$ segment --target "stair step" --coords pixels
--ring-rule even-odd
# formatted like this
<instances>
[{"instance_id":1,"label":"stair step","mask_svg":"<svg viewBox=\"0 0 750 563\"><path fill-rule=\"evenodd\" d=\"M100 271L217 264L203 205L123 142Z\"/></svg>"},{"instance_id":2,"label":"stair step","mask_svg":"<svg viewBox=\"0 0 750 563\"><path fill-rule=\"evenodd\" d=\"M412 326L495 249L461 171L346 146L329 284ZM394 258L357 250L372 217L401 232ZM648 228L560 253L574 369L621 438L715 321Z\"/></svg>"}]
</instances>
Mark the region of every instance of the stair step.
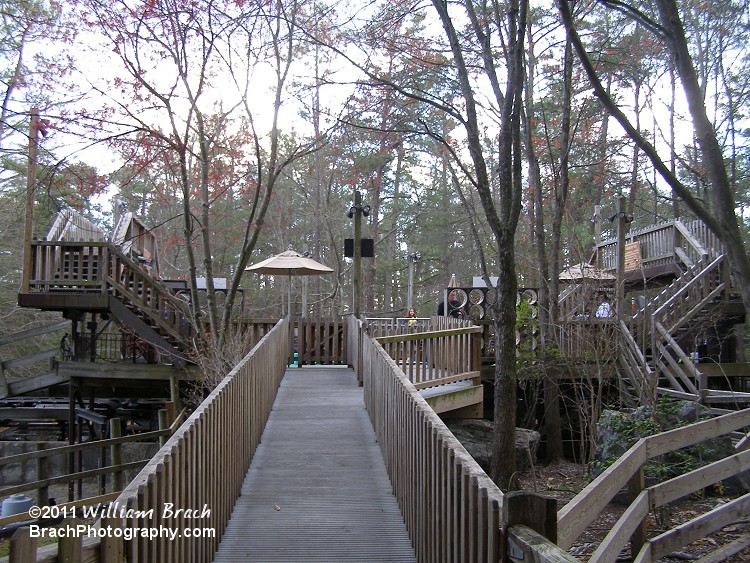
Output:
<instances>
[{"instance_id":1,"label":"stair step","mask_svg":"<svg viewBox=\"0 0 750 563\"><path fill-rule=\"evenodd\" d=\"M706 395L706 402L715 403L750 403L750 393L708 389Z\"/></svg>"}]
</instances>

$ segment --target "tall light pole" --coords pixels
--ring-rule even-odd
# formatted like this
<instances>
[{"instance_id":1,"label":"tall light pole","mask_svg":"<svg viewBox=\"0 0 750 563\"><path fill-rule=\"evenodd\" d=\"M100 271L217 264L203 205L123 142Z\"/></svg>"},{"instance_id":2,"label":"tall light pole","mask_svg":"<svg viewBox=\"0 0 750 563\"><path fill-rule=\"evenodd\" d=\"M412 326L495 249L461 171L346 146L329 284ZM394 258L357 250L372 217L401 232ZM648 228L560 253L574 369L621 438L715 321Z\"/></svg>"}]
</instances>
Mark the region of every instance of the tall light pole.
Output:
<instances>
[{"instance_id":1,"label":"tall light pole","mask_svg":"<svg viewBox=\"0 0 750 563\"><path fill-rule=\"evenodd\" d=\"M353 306L355 317L359 319L361 310L361 261L362 255L361 251L362 237L362 217L369 217L370 210L370 206L362 206L361 192L357 190L355 193L354 205L348 211L347 216L354 219L353 262Z\"/></svg>"},{"instance_id":2,"label":"tall light pole","mask_svg":"<svg viewBox=\"0 0 750 563\"><path fill-rule=\"evenodd\" d=\"M408 263L408 282L407 305L407 311L413 307L413 282L415 266L415 263L419 261L422 257L421 253L417 252L412 252L407 255Z\"/></svg>"},{"instance_id":3,"label":"tall light pole","mask_svg":"<svg viewBox=\"0 0 750 563\"><path fill-rule=\"evenodd\" d=\"M31 243L33 236L33 214L35 199L36 175L39 135L40 131L43 136L47 136L47 127L49 123L45 120L40 120L38 110L35 106L30 113L28 160L26 194L25 225L24 231L23 264L21 293L29 293L32 262Z\"/></svg>"}]
</instances>

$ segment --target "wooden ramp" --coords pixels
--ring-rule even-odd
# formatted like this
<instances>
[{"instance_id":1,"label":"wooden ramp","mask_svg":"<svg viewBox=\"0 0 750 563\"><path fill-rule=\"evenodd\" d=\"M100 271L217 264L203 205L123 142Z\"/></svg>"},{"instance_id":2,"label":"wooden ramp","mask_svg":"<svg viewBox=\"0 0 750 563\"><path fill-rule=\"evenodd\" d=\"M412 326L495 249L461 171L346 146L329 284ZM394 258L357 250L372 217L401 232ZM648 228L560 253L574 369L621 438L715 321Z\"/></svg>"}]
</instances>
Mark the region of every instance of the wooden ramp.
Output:
<instances>
[{"instance_id":1,"label":"wooden ramp","mask_svg":"<svg viewBox=\"0 0 750 563\"><path fill-rule=\"evenodd\" d=\"M343 367L305 367L287 369L270 417L227 528L215 557L216 562L241 561L384 561L416 561L398 505L393 495L380 450L364 406L362 388L358 387L353 370Z\"/></svg>"}]
</instances>

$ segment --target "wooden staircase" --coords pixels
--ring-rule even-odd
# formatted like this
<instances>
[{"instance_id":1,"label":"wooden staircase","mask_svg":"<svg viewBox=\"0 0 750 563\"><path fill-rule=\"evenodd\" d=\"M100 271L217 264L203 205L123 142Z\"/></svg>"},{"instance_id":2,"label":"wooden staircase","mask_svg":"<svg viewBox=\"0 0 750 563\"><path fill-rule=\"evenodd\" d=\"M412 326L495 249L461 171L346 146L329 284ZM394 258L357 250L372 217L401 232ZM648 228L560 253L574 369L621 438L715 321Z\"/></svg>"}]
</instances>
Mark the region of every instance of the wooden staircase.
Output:
<instances>
[{"instance_id":1,"label":"wooden staircase","mask_svg":"<svg viewBox=\"0 0 750 563\"><path fill-rule=\"evenodd\" d=\"M191 321L188 303L173 294L154 278L138 263L128 257L115 247L110 247L109 254L106 288L110 298L109 303L111 312L120 323L135 330L137 334L159 351L160 355L179 367L184 367L186 360L184 353L192 349L192 338L196 332Z\"/></svg>"},{"instance_id":2,"label":"wooden staircase","mask_svg":"<svg viewBox=\"0 0 750 563\"><path fill-rule=\"evenodd\" d=\"M724 331L742 317L737 315L739 298L733 289L727 260L720 246L712 235L695 223L686 225L674 220L672 227L682 238L682 244L677 244L673 238L663 237L667 244L673 244L675 270L681 273L655 297L648 302L627 321L619 319L620 339L619 367L626 374L630 386L640 402L653 403L658 395L662 395L709 404L714 403L733 403L738 405L750 403L750 393L734 389L727 390L711 389L709 376L713 370L703 369L697 343L701 336L720 327Z\"/></svg>"},{"instance_id":3,"label":"wooden staircase","mask_svg":"<svg viewBox=\"0 0 750 563\"><path fill-rule=\"evenodd\" d=\"M47 242L33 242L31 248L31 269L28 292L20 292L18 300L20 306L65 312L78 311L109 315L119 323L130 328L157 351L160 361L182 367L187 363L186 353L193 348L192 339L196 333L188 303L170 291L135 259L128 256L110 242L51 241Z\"/></svg>"}]
</instances>

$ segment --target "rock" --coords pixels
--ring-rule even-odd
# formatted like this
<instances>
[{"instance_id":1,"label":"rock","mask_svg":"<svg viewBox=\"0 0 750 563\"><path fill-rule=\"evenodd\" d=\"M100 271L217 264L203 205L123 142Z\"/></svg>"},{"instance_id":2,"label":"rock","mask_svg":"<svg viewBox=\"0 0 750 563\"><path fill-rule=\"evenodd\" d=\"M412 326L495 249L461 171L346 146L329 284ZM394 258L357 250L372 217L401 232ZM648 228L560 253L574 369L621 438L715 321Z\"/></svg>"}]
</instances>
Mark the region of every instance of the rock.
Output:
<instances>
[{"instance_id":1,"label":"rock","mask_svg":"<svg viewBox=\"0 0 750 563\"><path fill-rule=\"evenodd\" d=\"M667 404L660 404L655 411L649 407L640 407L629 412L604 410L597 425L597 442L591 472L593 477L597 477L602 472L641 438L690 424L709 417L709 409L692 401L678 401ZM673 477L724 458L735 453L730 436L726 435L714 438L675 452L670 452L650 461L645 468L647 486ZM750 475L746 472L735 477L724 481L714 489L732 494L750 491Z\"/></svg>"},{"instance_id":2,"label":"rock","mask_svg":"<svg viewBox=\"0 0 750 563\"><path fill-rule=\"evenodd\" d=\"M456 419L445 421L448 427L468 452L485 471L489 473L492 453L493 425L491 421L480 419ZM540 434L535 431L516 427L516 470L522 471L530 467L530 463L536 463L536 455L540 440Z\"/></svg>"}]
</instances>

